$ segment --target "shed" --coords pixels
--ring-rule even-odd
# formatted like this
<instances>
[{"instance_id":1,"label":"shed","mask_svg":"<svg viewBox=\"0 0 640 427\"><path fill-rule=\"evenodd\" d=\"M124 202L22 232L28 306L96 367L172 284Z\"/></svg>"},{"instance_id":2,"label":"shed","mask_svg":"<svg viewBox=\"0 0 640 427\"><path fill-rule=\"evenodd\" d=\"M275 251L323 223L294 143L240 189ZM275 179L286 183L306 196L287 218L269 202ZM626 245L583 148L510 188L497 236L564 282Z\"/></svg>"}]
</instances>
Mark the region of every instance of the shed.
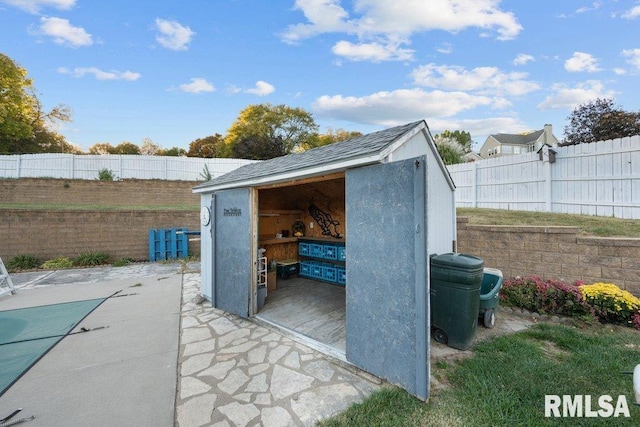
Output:
<instances>
[{"instance_id":1,"label":"shed","mask_svg":"<svg viewBox=\"0 0 640 427\"><path fill-rule=\"evenodd\" d=\"M426 121L417 121L314 149L244 166L215 179L196 186L193 191L201 195L201 266L202 294L216 307L246 318L260 318L264 310L258 310L258 255L266 250L267 261L298 260L300 268L313 267L300 282L287 281L286 288L311 292L323 289L327 292L315 297L318 305L335 303L335 308L323 319L310 318L314 303L307 298L304 306L293 307L297 300L278 300L278 306L288 308L286 319L274 323L295 333L299 325L310 322L317 331L324 320L333 328L330 335L343 334L344 344L340 346L320 342L357 367L397 385L422 399L428 399L430 322L429 315L429 255L455 251L456 227L454 185L437 151ZM268 294L264 312L281 291L279 280L277 290ZM331 274L323 278L322 271L332 273L332 268L341 274L342 281ZM302 229L304 236L293 235L294 222L299 235ZM340 250L342 259L331 251Z\"/></svg>"}]
</instances>

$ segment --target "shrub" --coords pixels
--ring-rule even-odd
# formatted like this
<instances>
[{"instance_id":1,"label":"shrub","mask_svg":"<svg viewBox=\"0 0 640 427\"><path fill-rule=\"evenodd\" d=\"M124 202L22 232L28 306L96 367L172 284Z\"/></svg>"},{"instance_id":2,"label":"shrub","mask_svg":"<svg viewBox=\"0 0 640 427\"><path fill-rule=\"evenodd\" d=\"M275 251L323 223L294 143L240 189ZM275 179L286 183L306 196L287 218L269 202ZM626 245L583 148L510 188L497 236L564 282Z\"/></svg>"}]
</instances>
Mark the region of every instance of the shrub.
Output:
<instances>
[{"instance_id":1,"label":"shrub","mask_svg":"<svg viewBox=\"0 0 640 427\"><path fill-rule=\"evenodd\" d=\"M98 180L105 181L114 181L115 177L114 172L111 170L107 168L102 168L98 173Z\"/></svg>"},{"instance_id":2,"label":"shrub","mask_svg":"<svg viewBox=\"0 0 640 427\"><path fill-rule=\"evenodd\" d=\"M95 266L100 265L107 264L109 260L109 254L101 252L95 253L88 253L83 253L78 256L75 260L75 264L79 266Z\"/></svg>"},{"instance_id":3,"label":"shrub","mask_svg":"<svg viewBox=\"0 0 640 427\"><path fill-rule=\"evenodd\" d=\"M136 261L132 258L122 257L124 258L119 258L118 260L114 261L112 265L115 267L120 267L128 265L135 262Z\"/></svg>"},{"instance_id":4,"label":"shrub","mask_svg":"<svg viewBox=\"0 0 640 427\"><path fill-rule=\"evenodd\" d=\"M8 262L6 266L8 270L13 271L25 270L29 269L33 269L37 268L40 264L40 260L36 257L32 255L20 255L15 257Z\"/></svg>"},{"instance_id":5,"label":"shrub","mask_svg":"<svg viewBox=\"0 0 640 427\"><path fill-rule=\"evenodd\" d=\"M74 266L73 261L66 257L58 257L51 260L45 261L41 266L41 268L46 269L59 269L70 268Z\"/></svg>"},{"instance_id":6,"label":"shrub","mask_svg":"<svg viewBox=\"0 0 640 427\"><path fill-rule=\"evenodd\" d=\"M640 324L640 299L634 296L627 291L620 289L616 284L598 282L593 284L580 286L580 288L583 298L595 309L595 314L601 322L606 323L622 324L629 326Z\"/></svg>"},{"instance_id":7,"label":"shrub","mask_svg":"<svg viewBox=\"0 0 640 427\"><path fill-rule=\"evenodd\" d=\"M555 280L544 280L536 276L531 277L517 278L504 281L500 294L501 300L506 305L518 306L542 314L550 314L588 318L594 319L594 311L583 297L579 284L568 284Z\"/></svg>"}]
</instances>

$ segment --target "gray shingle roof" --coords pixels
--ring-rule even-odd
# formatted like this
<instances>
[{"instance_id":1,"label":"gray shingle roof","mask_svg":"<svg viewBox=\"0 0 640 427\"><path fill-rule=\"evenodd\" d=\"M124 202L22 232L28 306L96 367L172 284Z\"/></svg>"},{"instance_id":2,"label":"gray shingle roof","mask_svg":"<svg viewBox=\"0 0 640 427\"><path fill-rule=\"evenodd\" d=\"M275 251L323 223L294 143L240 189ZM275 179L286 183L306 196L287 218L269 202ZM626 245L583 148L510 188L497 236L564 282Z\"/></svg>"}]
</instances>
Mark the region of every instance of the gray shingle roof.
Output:
<instances>
[{"instance_id":1,"label":"gray shingle roof","mask_svg":"<svg viewBox=\"0 0 640 427\"><path fill-rule=\"evenodd\" d=\"M379 153L392 144L403 135L423 122L418 121L372 133L351 139L315 148L304 152L292 154L246 165L195 187L195 189L201 189L209 187L237 183L242 181L271 176L302 169L324 165L339 161L371 155Z\"/></svg>"},{"instance_id":2,"label":"gray shingle roof","mask_svg":"<svg viewBox=\"0 0 640 427\"><path fill-rule=\"evenodd\" d=\"M513 145L525 145L534 142L544 133L544 129L527 134L523 135L517 134L502 134L502 133L490 135L495 139L502 144Z\"/></svg>"}]
</instances>

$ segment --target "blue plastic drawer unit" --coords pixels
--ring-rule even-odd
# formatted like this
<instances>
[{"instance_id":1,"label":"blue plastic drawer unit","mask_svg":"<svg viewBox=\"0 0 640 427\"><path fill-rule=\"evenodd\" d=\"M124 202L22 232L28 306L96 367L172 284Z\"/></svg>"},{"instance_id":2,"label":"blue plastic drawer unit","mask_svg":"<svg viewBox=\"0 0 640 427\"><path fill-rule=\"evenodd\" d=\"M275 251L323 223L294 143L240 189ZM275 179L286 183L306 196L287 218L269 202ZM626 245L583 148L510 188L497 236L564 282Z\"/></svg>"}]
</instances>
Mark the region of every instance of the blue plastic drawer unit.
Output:
<instances>
[{"instance_id":1,"label":"blue plastic drawer unit","mask_svg":"<svg viewBox=\"0 0 640 427\"><path fill-rule=\"evenodd\" d=\"M324 249L324 245L313 243L309 245L310 249L310 256L318 258L323 258Z\"/></svg>"},{"instance_id":2,"label":"blue plastic drawer unit","mask_svg":"<svg viewBox=\"0 0 640 427\"><path fill-rule=\"evenodd\" d=\"M340 261L346 261L346 250L345 246L338 246L337 249L337 260Z\"/></svg>"},{"instance_id":3,"label":"blue plastic drawer unit","mask_svg":"<svg viewBox=\"0 0 640 427\"><path fill-rule=\"evenodd\" d=\"M298 251L299 255L308 256L310 255L310 246L308 243L300 242L298 247Z\"/></svg>"},{"instance_id":4,"label":"blue plastic drawer unit","mask_svg":"<svg viewBox=\"0 0 640 427\"><path fill-rule=\"evenodd\" d=\"M338 255L338 247L334 245L323 245L323 258L325 259L336 260Z\"/></svg>"},{"instance_id":5,"label":"blue plastic drawer unit","mask_svg":"<svg viewBox=\"0 0 640 427\"><path fill-rule=\"evenodd\" d=\"M337 270L337 283L341 285L345 285L346 283L346 269L341 267L338 267Z\"/></svg>"},{"instance_id":6,"label":"blue plastic drawer unit","mask_svg":"<svg viewBox=\"0 0 640 427\"><path fill-rule=\"evenodd\" d=\"M312 264L311 269L311 275L313 278L322 279L323 277L323 266L320 262L316 262Z\"/></svg>"},{"instance_id":7,"label":"blue plastic drawer unit","mask_svg":"<svg viewBox=\"0 0 640 427\"><path fill-rule=\"evenodd\" d=\"M335 265L327 263L323 264L323 280L334 283L337 281L337 269Z\"/></svg>"},{"instance_id":8,"label":"blue plastic drawer unit","mask_svg":"<svg viewBox=\"0 0 640 427\"><path fill-rule=\"evenodd\" d=\"M308 261L301 261L300 264L300 273L298 273L302 276L310 277L311 275L311 263Z\"/></svg>"}]
</instances>

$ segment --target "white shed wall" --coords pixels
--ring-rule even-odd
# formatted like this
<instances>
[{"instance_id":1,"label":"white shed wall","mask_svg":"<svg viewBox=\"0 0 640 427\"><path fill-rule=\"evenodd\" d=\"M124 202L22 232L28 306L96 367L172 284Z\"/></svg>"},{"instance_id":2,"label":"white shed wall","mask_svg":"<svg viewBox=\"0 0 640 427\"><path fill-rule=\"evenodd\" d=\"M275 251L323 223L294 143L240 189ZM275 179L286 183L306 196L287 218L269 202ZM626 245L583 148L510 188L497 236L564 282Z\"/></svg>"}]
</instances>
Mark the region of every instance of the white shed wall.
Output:
<instances>
[{"instance_id":1,"label":"white shed wall","mask_svg":"<svg viewBox=\"0 0 640 427\"><path fill-rule=\"evenodd\" d=\"M212 237L211 230L214 219L214 215L212 211L211 216L211 220L207 226L201 224L201 294L209 300L212 299L211 291L212 275ZM201 207L211 208L212 193L205 193L201 195Z\"/></svg>"}]
</instances>

